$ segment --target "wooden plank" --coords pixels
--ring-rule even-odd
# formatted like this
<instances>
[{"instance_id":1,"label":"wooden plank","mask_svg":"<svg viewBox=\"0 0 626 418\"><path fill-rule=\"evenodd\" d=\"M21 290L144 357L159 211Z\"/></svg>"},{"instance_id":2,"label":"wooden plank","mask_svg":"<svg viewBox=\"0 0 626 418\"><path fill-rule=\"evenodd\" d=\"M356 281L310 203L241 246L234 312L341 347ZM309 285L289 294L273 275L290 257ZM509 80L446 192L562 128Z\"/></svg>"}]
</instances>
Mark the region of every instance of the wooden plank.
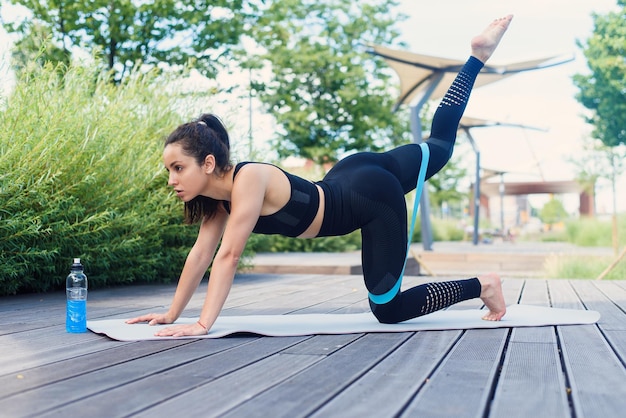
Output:
<instances>
[{"instance_id":1,"label":"wooden plank","mask_svg":"<svg viewBox=\"0 0 626 418\"><path fill-rule=\"evenodd\" d=\"M621 416L624 410L626 395L626 373L624 366L604 338L597 325L581 325L577 326L557 326L557 333L561 348L568 381L571 388L571 400L576 416L595 417ZM590 282L580 281L549 281L550 293L554 306L570 308L584 308L576 293L578 287L584 288ZM585 304L592 301L582 299Z\"/></svg>"},{"instance_id":2,"label":"wooden plank","mask_svg":"<svg viewBox=\"0 0 626 418\"><path fill-rule=\"evenodd\" d=\"M559 334L562 344L564 357L572 390L572 397L577 416L594 417L615 417L623 415L626 396L626 375L622 365L606 342L601 337L594 326L588 325L575 327L559 327Z\"/></svg>"},{"instance_id":3,"label":"wooden plank","mask_svg":"<svg viewBox=\"0 0 626 418\"><path fill-rule=\"evenodd\" d=\"M276 354L225 376L192 389L188 390L176 397L137 412L135 416L151 418L158 416L169 416L173 417L186 416L221 416L231 409L251 399L255 399L260 394L283 382L319 361L323 356L285 354ZM264 415L266 411L256 410L254 416Z\"/></svg>"},{"instance_id":4,"label":"wooden plank","mask_svg":"<svg viewBox=\"0 0 626 418\"><path fill-rule=\"evenodd\" d=\"M588 309L597 310L603 314L599 324L603 331L626 331L625 310L626 312L626 290L609 281L586 281L581 283L577 283L575 287L577 292L582 299Z\"/></svg>"},{"instance_id":5,"label":"wooden plank","mask_svg":"<svg viewBox=\"0 0 626 418\"><path fill-rule=\"evenodd\" d=\"M444 355L451 349L463 332L456 330L436 332L419 332L410 338L397 349L383 359L359 379L324 405L311 416L315 417L346 416L363 417L371 416L374 412L378 416L393 416L403 409L415 394L425 383Z\"/></svg>"},{"instance_id":6,"label":"wooden plank","mask_svg":"<svg viewBox=\"0 0 626 418\"><path fill-rule=\"evenodd\" d=\"M513 416L528 417L534 416L563 417L570 417L567 394L554 327L532 327L530 328L516 328L512 331L490 412L490 417L509 417ZM549 302L546 281L526 280L520 303L547 306ZM541 386L540 392L536 389Z\"/></svg>"},{"instance_id":7,"label":"wooden plank","mask_svg":"<svg viewBox=\"0 0 626 418\"><path fill-rule=\"evenodd\" d=\"M253 398L228 411L223 417L238 417L257 416L261 410L263 416L280 417L296 417L309 415L335 396L392 352L409 337L411 333L390 333L386 334L368 334L331 355L318 362L312 367L308 368Z\"/></svg>"},{"instance_id":8,"label":"wooden plank","mask_svg":"<svg viewBox=\"0 0 626 418\"><path fill-rule=\"evenodd\" d=\"M423 387L403 412L403 416L412 417L422 416L437 417L444 417L481 416L486 407L491 395L491 384L497 372L505 343L509 333L509 329L488 329L484 330L469 330L464 332L462 337L443 360L441 364L428 379Z\"/></svg>"},{"instance_id":9,"label":"wooden plank","mask_svg":"<svg viewBox=\"0 0 626 418\"><path fill-rule=\"evenodd\" d=\"M489 329L483 330L474 329L464 331L460 339L434 372L423 387L403 412L403 416L479 416L485 412L491 399L492 386L496 377L505 346L510 333L510 329ZM507 279L503 282L503 292L507 301L517 301L523 284L523 280ZM482 304L479 299L466 302Z\"/></svg>"},{"instance_id":10,"label":"wooden plank","mask_svg":"<svg viewBox=\"0 0 626 418\"><path fill-rule=\"evenodd\" d=\"M117 343L112 347L104 349L94 350L86 355L74 357L28 369L19 369L19 373L13 373L0 376L0 386L3 390L0 394L0 399L41 386L53 384L78 375L99 370L156 353L164 350L191 343L189 340L184 341L156 341L149 344L135 343Z\"/></svg>"},{"instance_id":11,"label":"wooden plank","mask_svg":"<svg viewBox=\"0 0 626 418\"><path fill-rule=\"evenodd\" d=\"M58 292L51 292L44 294L30 294L7 296L0 297L0 313L5 314L10 314L14 312L23 313L34 309L45 310L51 307L56 307L61 299L65 300L65 295Z\"/></svg>"},{"instance_id":12,"label":"wooden plank","mask_svg":"<svg viewBox=\"0 0 626 418\"><path fill-rule=\"evenodd\" d=\"M517 278L507 277L502 277L502 288L505 301L507 305L519 303L526 280L521 279Z\"/></svg>"},{"instance_id":13,"label":"wooden plank","mask_svg":"<svg viewBox=\"0 0 626 418\"><path fill-rule=\"evenodd\" d=\"M149 403L154 399L161 400L168 396L172 396L213 378L272 354L303 339L303 337L269 339L261 343L258 338L243 344L236 339L202 340L115 365L104 369L77 375L54 384L35 388L0 400L0 409L9 416L30 414L39 415L48 412L56 412L65 407L72 405L80 411L94 407L101 411L113 408L129 408L137 402ZM127 396L131 393L153 393L156 398ZM111 399L116 399L115 405L111 404ZM225 350L230 345L233 349Z\"/></svg>"},{"instance_id":14,"label":"wooden plank","mask_svg":"<svg viewBox=\"0 0 626 418\"><path fill-rule=\"evenodd\" d=\"M540 331L531 327L525 332L512 336L507 347L507 354L494 398L490 417L530 416L565 417L570 417L566 386L563 378L557 346L554 335L550 335L550 331Z\"/></svg>"},{"instance_id":15,"label":"wooden plank","mask_svg":"<svg viewBox=\"0 0 626 418\"><path fill-rule=\"evenodd\" d=\"M187 391L181 395L142 411L138 416L170 415L175 416L183 415L214 416L221 414L287 379L352 342L362 337L362 335L330 335L328 336L315 336L285 349L276 354L226 374L198 387Z\"/></svg>"},{"instance_id":16,"label":"wooden plank","mask_svg":"<svg viewBox=\"0 0 626 418\"><path fill-rule=\"evenodd\" d=\"M289 347L281 352L282 354L311 355L315 356L322 355L330 355L355 341L363 336L363 334L344 334L340 335L317 335L312 337L301 343Z\"/></svg>"},{"instance_id":17,"label":"wooden plank","mask_svg":"<svg viewBox=\"0 0 626 418\"><path fill-rule=\"evenodd\" d=\"M600 325L607 339L610 343L613 349L624 363L626 358L626 322L624 317L620 318L617 314L618 323L611 323L610 326ZM622 312L626 312L626 290L625 281L618 282L616 281L601 281L603 282L594 281L593 284L597 288Z\"/></svg>"},{"instance_id":18,"label":"wooden plank","mask_svg":"<svg viewBox=\"0 0 626 418\"><path fill-rule=\"evenodd\" d=\"M239 344L231 349L211 354L209 349L216 341L201 340L195 344L199 350L195 350L193 356L182 347L176 358L171 358L164 362L165 353L156 354L151 369L156 372L137 379L129 379L115 382L112 375L103 378L99 372L98 377L99 391L89 396L83 396L58 406L40 416L70 415L77 410L85 416L95 416L106 410L107 416L126 416L141 411L188 392L218 378L251 366L258 362L268 366L263 360L309 337L281 337L279 338L257 339L245 344ZM296 368L305 367L318 360L313 356L292 356L291 365ZM234 387L228 386L214 385L216 398L228 398L235 392ZM272 370L261 366L267 378L271 380ZM128 396L129 393L150 393L150 396ZM200 404L206 408L206 403ZM276 366L275 361L270 364ZM112 404L111 399L117 401Z\"/></svg>"},{"instance_id":19,"label":"wooden plank","mask_svg":"<svg viewBox=\"0 0 626 418\"><path fill-rule=\"evenodd\" d=\"M63 293L51 294L47 301L54 301L54 305L46 302L46 314L42 315L39 299L34 297L18 297L26 307L30 306L31 310L21 310L22 319L14 332L0 336L0 349L4 355L0 358L0 374L8 374L83 355L115 346L119 344L92 333L76 334L68 334L65 330L65 297ZM92 292L88 301L88 318L92 319L102 316L117 316L128 317L136 315L137 311L128 312L127 300L141 300L146 291L154 292L154 287L138 286L136 287L104 290L102 294L115 294L114 297L105 298L98 292Z\"/></svg>"},{"instance_id":20,"label":"wooden plank","mask_svg":"<svg viewBox=\"0 0 626 418\"><path fill-rule=\"evenodd\" d=\"M100 336L91 333L77 334L67 334L63 325L31 332L24 332L17 335L2 336L2 356L0 360L0 375L15 373L21 370L66 359L72 357L76 357L93 352L96 347L107 348L114 346L116 342L104 339Z\"/></svg>"}]
</instances>

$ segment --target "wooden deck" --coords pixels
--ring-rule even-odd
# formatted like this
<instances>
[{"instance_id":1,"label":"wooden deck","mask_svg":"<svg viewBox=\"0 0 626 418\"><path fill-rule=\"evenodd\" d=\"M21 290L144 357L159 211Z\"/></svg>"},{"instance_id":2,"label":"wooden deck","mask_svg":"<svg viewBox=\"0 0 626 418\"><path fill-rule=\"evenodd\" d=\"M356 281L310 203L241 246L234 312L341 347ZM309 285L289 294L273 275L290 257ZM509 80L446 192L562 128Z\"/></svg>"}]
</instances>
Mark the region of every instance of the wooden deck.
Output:
<instances>
[{"instance_id":1,"label":"wooden deck","mask_svg":"<svg viewBox=\"0 0 626 418\"><path fill-rule=\"evenodd\" d=\"M260 337L247 335L211 340L119 342L92 333L66 334L64 327L64 294L15 296L0 299L0 416L145 417L304 417L398 417L620 417L626 408L626 282L505 278L504 285L507 302L597 310L603 315L598 325L480 330L294 337ZM349 313L367 310L366 293L358 275L272 275L250 274L238 276L223 314ZM149 311L162 311L170 303L174 286L137 286L91 291L88 304L88 318L130 317ZM198 316L206 283L202 284L183 316ZM452 309L481 309L479 299L459 304ZM423 282L425 278L407 277L405 286Z\"/></svg>"}]
</instances>

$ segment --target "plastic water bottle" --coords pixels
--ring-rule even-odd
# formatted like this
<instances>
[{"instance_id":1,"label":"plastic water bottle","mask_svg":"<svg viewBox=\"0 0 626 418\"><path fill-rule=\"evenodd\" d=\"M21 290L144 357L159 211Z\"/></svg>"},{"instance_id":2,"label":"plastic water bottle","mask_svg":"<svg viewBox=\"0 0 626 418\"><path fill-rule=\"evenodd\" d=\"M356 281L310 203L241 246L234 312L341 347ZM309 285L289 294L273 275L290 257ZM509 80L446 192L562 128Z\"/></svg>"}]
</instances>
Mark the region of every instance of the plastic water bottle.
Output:
<instances>
[{"instance_id":1,"label":"plastic water bottle","mask_svg":"<svg viewBox=\"0 0 626 418\"><path fill-rule=\"evenodd\" d=\"M75 258L71 268L70 273L67 277L66 282L66 294L67 298L66 317L66 331L72 333L79 333L86 332L86 309L87 291L88 287L87 282L87 278L83 271L83 267L79 258Z\"/></svg>"}]
</instances>

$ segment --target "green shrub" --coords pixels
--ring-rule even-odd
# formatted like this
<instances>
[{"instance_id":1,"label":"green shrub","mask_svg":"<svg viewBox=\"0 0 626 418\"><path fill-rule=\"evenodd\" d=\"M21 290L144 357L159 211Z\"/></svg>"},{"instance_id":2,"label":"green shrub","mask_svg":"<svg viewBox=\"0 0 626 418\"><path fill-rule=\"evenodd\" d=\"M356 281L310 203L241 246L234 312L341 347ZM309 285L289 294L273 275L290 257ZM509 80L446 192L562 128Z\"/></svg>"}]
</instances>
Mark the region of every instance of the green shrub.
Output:
<instances>
[{"instance_id":1,"label":"green shrub","mask_svg":"<svg viewBox=\"0 0 626 418\"><path fill-rule=\"evenodd\" d=\"M561 231L545 231L535 237L535 240L542 242L569 242L567 231L565 230Z\"/></svg>"},{"instance_id":2,"label":"green shrub","mask_svg":"<svg viewBox=\"0 0 626 418\"><path fill-rule=\"evenodd\" d=\"M254 234L250 237L246 248L253 252L341 252L359 250L361 247L361 240L360 231L356 231L345 236L329 237L325 237L310 239L291 238L278 235L258 235Z\"/></svg>"},{"instance_id":3,"label":"green shrub","mask_svg":"<svg viewBox=\"0 0 626 418\"><path fill-rule=\"evenodd\" d=\"M450 220L431 218L431 225L433 237L433 241L461 241L465 239L465 232L459 224L459 220L450 219ZM415 225L412 237L412 242L417 243L422 242L421 227L421 223L420 216L418 216L415 221Z\"/></svg>"},{"instance_id":4,"label":"green shrub","mask_svg":"<svg viewBox=\"0 0 626 418\"><path fill-rule=\"evenodd\" d=\"M593 247L610 247L613 245L612 240L613 234L612 219L602 220L594 218L582 218L577 220L567 221L566 226L567 240L572 243L580 246ZM622 243L626 240L626 215L618 216L618 234L619 238Z\"/></svg>"},{"instance_id":5,"label":"green shrub","mask_svg":"<svg viewBox=\"0 0 626 418\"><path fill-rule=\"evenodd\" d=\"M611 257L598 257L558 256L549 257L546 263L546 273L549 278L567 278L596 279L615 259ZM581 218L580 219L567 221L565 232L567 241L576 245L584 247L613 247L613 228L611 219ZM622 260L605 278L606 280L615 279L626 279L626 261ZM618 239L623 243L626 236L626 216L622 215L618 217Z\"/></svg>"},{"instance_id":6,"label":"green shrub","mask_svg":"<svg viewBox=\"0 0 626 418\"><path fill-rule=\"evenodd\" d=\"M596 279L615 259L611 257L589 257L557 255L553 255L547 258L545 265L545 270L547 278L589 279ZM604 280L622 280L626 279L626 260L622 260L605 276Z\"/></svg>"},{"instance_id":7,"label":"green shrub","mask_svg":"<svg viewBox=\"0 0 626 418\"><path fill-rule=\"evenodd\" d=\"M465 233L463 229L459 226L459 221L453 219L449 220L439 219L433 219L433 233L435 241L461 241L465 238Z\"/></svg>"},{"instance_id":8,"label":"green shrub","mask_svg":"<svg viewBox=\"0 0 626 418\"><path fill-rule=\"evenodd\" d=\"M182 206L166 187L167 179L161 161L162 139L182 118L173 112L172 98L167 96L160 81L150 74L136 75L123 85L116 86L99 77L95 69L76 67L62 70L48 66L25 75L19 80L4 109L0 110L0 295L62 288L72 257L82 257L92 287L140 281L144 282L168 280L177 277L186 253L193 242L197 228L182 226Z\"/></svg>"}]
</instances>

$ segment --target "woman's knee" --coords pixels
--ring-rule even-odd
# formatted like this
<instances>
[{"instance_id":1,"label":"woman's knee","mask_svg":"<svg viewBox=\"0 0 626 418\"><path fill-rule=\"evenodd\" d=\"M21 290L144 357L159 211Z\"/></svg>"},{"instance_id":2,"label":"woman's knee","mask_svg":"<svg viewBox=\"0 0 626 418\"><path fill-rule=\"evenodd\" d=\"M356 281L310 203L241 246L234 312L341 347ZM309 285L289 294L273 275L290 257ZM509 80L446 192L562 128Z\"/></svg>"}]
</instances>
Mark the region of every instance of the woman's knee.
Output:
<instances>
[{"instance_id":1,"label":"woman's knee","mask_svg":"<svg viewBox=\"0 0 626 418\"><path fill-rule=\"evenodd\" d=\"M385 324L393 324L401 322L398 307L393 301L385 304L376 304L370 300L369 303L373 314L380 323Z\"/></svg>"}]
</instances>

